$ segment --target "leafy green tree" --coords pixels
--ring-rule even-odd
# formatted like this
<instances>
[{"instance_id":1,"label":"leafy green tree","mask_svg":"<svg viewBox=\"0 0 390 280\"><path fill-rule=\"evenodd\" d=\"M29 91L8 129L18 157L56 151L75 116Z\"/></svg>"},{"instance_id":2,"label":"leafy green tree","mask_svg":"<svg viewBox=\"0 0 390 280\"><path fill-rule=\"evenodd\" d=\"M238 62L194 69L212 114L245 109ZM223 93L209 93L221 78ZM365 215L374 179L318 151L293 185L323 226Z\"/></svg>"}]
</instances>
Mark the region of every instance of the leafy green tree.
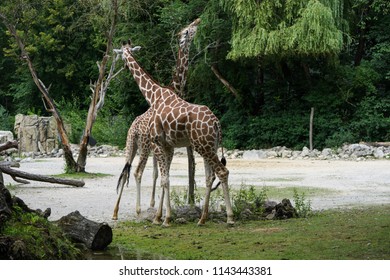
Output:
<instances>
[{"instance_id":1,"label":"leafy green tree","mask_svg":"<svg viewBox=\"0 0 390 280\"><path fill-rule=\"evenodd\" d=\"M271 0L258 1L254 0L243 1L237 0L221 0L224 8L227 11L233 16L232 47L229 57L235 59L242 57L251 57L272 55L276 56L317 55L337 55L342 49L346 39L343 35L346 29L346 22L344 18L344 1L340 0L333 1L325 0L312 0L308 1L300 0L277 1Z\"/></svg>"}]
</instances>

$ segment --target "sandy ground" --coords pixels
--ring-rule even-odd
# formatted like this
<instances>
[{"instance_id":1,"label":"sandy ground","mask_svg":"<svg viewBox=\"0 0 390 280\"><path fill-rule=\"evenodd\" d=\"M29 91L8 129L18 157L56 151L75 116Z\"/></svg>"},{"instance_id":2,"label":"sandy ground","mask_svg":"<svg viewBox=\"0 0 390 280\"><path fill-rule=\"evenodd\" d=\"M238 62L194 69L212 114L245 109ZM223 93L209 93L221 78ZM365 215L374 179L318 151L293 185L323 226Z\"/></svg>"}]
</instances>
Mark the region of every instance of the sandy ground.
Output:
<instances>
[{"instance_id":1,"label":"sandy ground","mask_svg":"<svg viewBox=\"0 0 390 280\"><path fill-rule=\"evenodd\" d=\"M232 188L240 188L241 184L253 185L260 189L264 187L273 188L303 187L314 190L319 194L309 198L314 210L349 207L359 205L390 204L390 160L344 161L269 159L257 160L230 159L227 166L230 172L229 183ZM86 217L96 221L103 221L113 224L111 218L117 197L116 190L116 184L125 161L124 157L111 157L107 158L89 158L87 162L87 171L93 173L103 173L113 175L97 179L86 179L84 187L78 188L33 181L29 184L17 184L13 179L4 173L5 185L12 184L11 193L23 199L29 207L35 209L39 208L43 210L49 207L53 210L49 220L56 220L73 211L77 210ZM63 173L64 159L40 159L22 163L20 170L32 173L50 175ZM129 188L125 188L119 213L119 220L125 220L135 218L135 179L131 175ZM174 157L171 170L171 189L187 186L187 157ZM143 178L142 199L142 210L146 210L149 206L152 181L152 160L149 159ZM198 188L204 188L204 171L202 158L196 158L196 184ZM138 158L133 162L137 164Z\"/></svg>"}]
</instances>

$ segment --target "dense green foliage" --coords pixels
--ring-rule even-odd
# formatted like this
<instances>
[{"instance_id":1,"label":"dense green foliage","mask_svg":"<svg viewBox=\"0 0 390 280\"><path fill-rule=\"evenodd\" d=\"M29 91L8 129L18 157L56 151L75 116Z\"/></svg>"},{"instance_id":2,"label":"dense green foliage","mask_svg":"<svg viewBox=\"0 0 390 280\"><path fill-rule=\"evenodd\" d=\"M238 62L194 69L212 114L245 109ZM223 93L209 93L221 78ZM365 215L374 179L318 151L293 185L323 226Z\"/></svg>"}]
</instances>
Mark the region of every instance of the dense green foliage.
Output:
<instances>
[{"instance_id":1,"label":"dense green foliage","mask_svg":"<svg viewBox=\"0 0 390 280\"><path fill-rule=\"evenodd\" d=\"M390 3L385 0L285 0L247 0L193 0L187 1L171 0L134 0L120 1L120 12L114 47L119 47L122 41L130 37L136 45L143 46L137 58L143 67L161 84L168 85L171 79L177 50L176 32L196 18L201 17L202 21L191 51L191 61L187 89L188 101L208 105L221 120L224 134L224 145L229 148L260 148L280 145L298 149L308 145L310 108L315 107L314 128L314 147L337 146L345 142L372 141L389 141L390 135L390 35L387 31L390 21ZM98 71L95 62L102 59L111 0L87 0L81 1L59 0L4 0L0 6L0 10L16 27L25 44L40 77L46 85L51 85L50 92L65 120L72 125L71 142L78 142L85 121L90 99L89 82L97 79ZM13 117L16 113L32 113L47 114L37 89L14 41L0 19L0 129L12 129ZM99 142L124 146L127 130L133 118L147 110L147 105L127 69L111 84L103 110L99 114L92 134ZM216 68L237 92L232 92L222 84L210 68Z\"/></svg>"}]
</instances>

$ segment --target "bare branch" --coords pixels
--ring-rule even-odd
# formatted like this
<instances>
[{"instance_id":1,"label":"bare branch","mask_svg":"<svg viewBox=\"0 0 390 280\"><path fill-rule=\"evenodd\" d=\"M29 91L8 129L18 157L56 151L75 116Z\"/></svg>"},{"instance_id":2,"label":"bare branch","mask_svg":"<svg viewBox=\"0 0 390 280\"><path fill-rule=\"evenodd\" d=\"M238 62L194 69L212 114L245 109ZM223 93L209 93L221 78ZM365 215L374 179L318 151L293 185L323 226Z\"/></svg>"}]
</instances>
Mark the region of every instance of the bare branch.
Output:
<instances>
[{"instance_id":1,"label":"bare branch","mask_svg":"<svg viewBox=\"0 0 390 280\"><path fill-rule=\"evenodd\" d=\"M216 76L225 87L237 98L239 98L239 95L237 90L224 78L218 70L216 66L212 64L211 69Z\"/></svg>"}]
</instances>

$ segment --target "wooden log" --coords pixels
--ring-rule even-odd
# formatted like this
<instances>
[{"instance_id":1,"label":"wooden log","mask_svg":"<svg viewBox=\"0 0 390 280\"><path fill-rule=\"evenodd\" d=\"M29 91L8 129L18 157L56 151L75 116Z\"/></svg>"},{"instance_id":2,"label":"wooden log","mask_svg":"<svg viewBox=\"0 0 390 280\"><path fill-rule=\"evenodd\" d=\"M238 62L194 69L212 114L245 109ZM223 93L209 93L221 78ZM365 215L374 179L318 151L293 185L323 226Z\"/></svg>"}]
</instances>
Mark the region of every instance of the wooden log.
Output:
<instances>
[{"instance_id":1,"label":"wooden log","mask_svg":"<svg viewBox=\"0 0 390 280\"><path fill-rule=\"evenodd\" d=\"M60 228L64 231L65 235L75 242L85 244L89 249L96 250L101 250L107 247L112 241L112 230L110 226L106 223L98 223L94 221L87 219L78 212L80 211L75 211L63 217L56 222Z\"/></svg>"},{"instance_id":2,"label":"wooden log","mask_svg":"<svg viewBox=\"0 0 390 280\"><path fill-rule=\"evenodd\" d=\"M33 174L17 170L16 170L5 165L0 165L0 171L9 175L14 178L14 177L18 177L29 180L46 182L51 183L67 185L69 185L77 187L82 187L86 184L85 183L84 181L68 179L51 177L49 176Z\"/></svg>"},{"instance_id":3,"label":"wooden log","mask_svg":"<svg viewBox=\"0 0 390 280\"><path fill-rule=\"evenodd\" d=\"M13 141L8 141L5 143L0 145L0 152L11 148L16 148L17 150L18 146L18 142L15 140Z\"/></svg>"},{"instance_id":4,"label":"wooden log","mask_svg":"<svg viewBox=\"0 0 390 280\"><path fill-rule=\"evenodd\" d=\"M380 146L386 147L390 147L390 142L360 142L360 144L364 144L369 146L378 147L382 147Z\"/></svg>"}]
</instances>

